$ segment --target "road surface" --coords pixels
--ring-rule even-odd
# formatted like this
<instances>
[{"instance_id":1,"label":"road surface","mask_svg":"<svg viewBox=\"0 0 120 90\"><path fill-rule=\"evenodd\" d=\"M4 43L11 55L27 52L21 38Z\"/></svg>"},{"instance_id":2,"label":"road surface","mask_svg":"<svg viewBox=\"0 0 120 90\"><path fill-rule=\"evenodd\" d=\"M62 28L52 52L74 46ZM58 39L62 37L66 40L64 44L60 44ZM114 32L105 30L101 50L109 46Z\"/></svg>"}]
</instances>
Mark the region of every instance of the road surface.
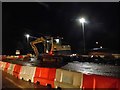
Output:
<instances>
[{"instance_id":1,"label":"road surface","mask_svg":"<svg viewBox=\"0 0 120 90\"><path fill-rule=\"evenodd\" d=\"M47 89L47 87L39 85L29 82L22 80L19 79L7 73L2 71L2 90L7 90L11 89L11 90L15 89L19 90L17 89L22 90L24 90L22 89L27 90L35 88L40 90Z\"/></svg>"}]
</instances>

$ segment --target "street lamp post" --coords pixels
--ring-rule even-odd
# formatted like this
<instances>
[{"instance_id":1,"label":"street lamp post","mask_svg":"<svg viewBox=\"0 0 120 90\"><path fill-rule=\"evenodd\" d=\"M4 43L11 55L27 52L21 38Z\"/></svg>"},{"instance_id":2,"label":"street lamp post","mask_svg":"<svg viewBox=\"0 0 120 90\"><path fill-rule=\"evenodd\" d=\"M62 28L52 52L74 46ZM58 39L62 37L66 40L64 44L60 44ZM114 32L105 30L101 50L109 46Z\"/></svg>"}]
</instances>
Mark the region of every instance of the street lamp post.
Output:
<instances>
[{"instance_id":1,"label":"street lamp post","mask_svg":"<svg viewBox=\"0 0 120 90\"><path fill-rule=\"evenodd\" d=\"M80 18L79 21L82 25L83 35L83 42L84 46L83 44L84 50L84 54L86 50L85 45L85 39L84 26L85 21L86 22L84 18Z\"/></svg>"},{"instance_id":2,"label":"street lamp post","mask_svg":"<svg viewBox=\"0 0 120 90\"><path fill-rule=\"evenodd\" d=\"M29 41L30 35L29 34L25 34L25 36L27 39L27 53L29 53Z\"/></svg>"},{"instance_id":3,"label":"street lamp post","mask_svg":"<svg viewBox=\"0 0 120 90\"><path fill-rule=\"evenodd\" d=\"M28 43L30 35L28 34L25 35L25 36L27 39L27 43Z\"/></svg>"}]
</instances>

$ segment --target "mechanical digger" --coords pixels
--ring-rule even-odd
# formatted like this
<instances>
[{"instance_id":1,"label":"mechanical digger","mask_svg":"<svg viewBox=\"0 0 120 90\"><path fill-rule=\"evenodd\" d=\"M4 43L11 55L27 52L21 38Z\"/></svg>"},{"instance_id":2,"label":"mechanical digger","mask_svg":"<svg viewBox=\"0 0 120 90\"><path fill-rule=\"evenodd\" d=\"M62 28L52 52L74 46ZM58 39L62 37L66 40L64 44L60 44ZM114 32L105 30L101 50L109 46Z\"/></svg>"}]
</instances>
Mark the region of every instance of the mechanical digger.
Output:
<instances>
[{"instance_id":1,"label":"mechanical digger","mask_svg":"<svg viewBox=\"0 0 120 90\"><path fill-rule=\"evenodd\" d=\"M46 62L44 61L50 62L52 61L55 62L61 61L60 62L68 58L71 53L71 46L69 45L62 45L62 39L64 38L56 37L58 38L47 36L43 37L37 38L35 40L30 42L30 44L33 50L34 50L35 56L36 59L41 61L42 63L43 61ZM39 53L39 51L37 45L38 44L39 44L42 43L44 47L43 52L44 53Z\"/></svg>"}]
</instances>

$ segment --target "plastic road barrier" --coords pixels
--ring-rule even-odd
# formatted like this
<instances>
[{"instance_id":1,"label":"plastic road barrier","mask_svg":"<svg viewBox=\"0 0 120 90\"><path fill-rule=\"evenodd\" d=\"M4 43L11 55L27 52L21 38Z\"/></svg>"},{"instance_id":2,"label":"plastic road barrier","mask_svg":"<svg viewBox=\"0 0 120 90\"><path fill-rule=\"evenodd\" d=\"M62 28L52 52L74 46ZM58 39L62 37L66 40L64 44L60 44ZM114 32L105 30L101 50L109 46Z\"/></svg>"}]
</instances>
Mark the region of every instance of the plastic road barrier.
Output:
<instances>
[{"instance_id":1,"label":"plastic road barrier","mask_svg":"<svg viewBox=\"0 0 120 90\"><path fill-rule=\"evenodd\" d=\"M22 79L26 81L32 80L30 81L33 82L34 82L34 78L36 67L24 66L23 65L20 73L20 79Z\"/></svg>"},{"instance_id":2,"label":"plastic road barrier","mask_svg":"<svg viewBox=\"0 0 120 90\"><path fill-rule=\"evenodd\" d=\"M1 65L0 70L4 70L5 66L6 66L6 62L1 62Z\"/></svg>"},{"instance_id":3,"label":"plastic road barrier","mask_svg":"<svg viewBox=\"0 0 120 90\"><path fill-rule=\"evenodd\" d=\"M18 59L23 60L24 57L21 55L20 56L19 54Z\"/></svg>"},{"instance_id":4,"label":"plastic road barrier","mask_svg":"<svg viewBox=\"0 0 120 90\"><path fill-rule=\"evenodd\" d=\"M10 65L10 63L6 62L6 64L4 70L6 73Z\"/></svg>"},{"instance_id":5,"label":"plastic road barrier","mask_svg":"<svg viewBox=\"0 0 120 90\"><path fill-rule=\"evenodd\" d=\"M84 74L83 77L84 75L83 80L83 88L82 86L83 90L85 89L85 90L89 88L94 89L103 89L107 90L105 89L118 90L116 89L120 90L120 79L106 76L94 75L88 75Z\"/></svg>"},{"instance_id":6,"label":"plastic road barrier","mask_svg":"<svg viewBox=\"0 0 120 90\"><path fill-rule=\"evenodd\" d=\"M15 66L15 64L10 64L10 66L8 68L7 73L8 73L12 75L13 75L13 71Z\"/></svg>"},{"instance_id":7,"label":"plastic road barrier","mask_svg":"<svg viewBox=\"0 0 120 90\"><path fill-rule=\"evenodd\" d=\"M21 67L23 66L15 64L15 66L13 72L13 76L14 76L18 78L19 78L19 75L21 71Z\"/></svg>"},{"instance_id":8,"label":"plastic road barrier","mask_svg":"<svg viewBox=\"0 0 120 90\"><path fill-rule=\"evenodd\" d=\"M106 88L109 89L107 88L111 89L114 88L112 89L117 89L118 88L117 84L118 86L118 79L116 78L114 78L106 76L102 76L96 75L95 78L95 88L104 88L102 89ZM120 79L119 78L119 80L120 80Z\"/></svg>"},{"instance_id":9,"label":"plastic road barrier","mask_svg":"<svg viewBox=\"0 0 120 90\"><path fill-rule=\"evenodd\" d=\"M34 79L34 83L40 82L40 84L45 86L50 85L53 89L54 85L54 80L56 72L56 68L41 68L37 67L36 70Z\"/></svg>"},{"instance_id":10,"label":"plastic road barrier","mask_svg":"<svg viewBox=\"0 0 120 90\"><path fill-rule=\"evenodd\" d=\"M83 74L83 86L82 87L83 89L88 88L94 88L95 86L95 80L94 76L96 75L91 75Z\"/></svg>"},{"instance_id":11,"label":"plastic road barrier","mask_svg":"<svg viewBox=\"0 0 120 90\"><path fill-rule=\"evenodd\" d=\"M57 69L56 71L56 75L54 83L55 84L55 88L59 88L57 87L64 88L82 88L83 74L79 72L80 73L71 71L61 69Z\"/></svg>"}]
</instances>

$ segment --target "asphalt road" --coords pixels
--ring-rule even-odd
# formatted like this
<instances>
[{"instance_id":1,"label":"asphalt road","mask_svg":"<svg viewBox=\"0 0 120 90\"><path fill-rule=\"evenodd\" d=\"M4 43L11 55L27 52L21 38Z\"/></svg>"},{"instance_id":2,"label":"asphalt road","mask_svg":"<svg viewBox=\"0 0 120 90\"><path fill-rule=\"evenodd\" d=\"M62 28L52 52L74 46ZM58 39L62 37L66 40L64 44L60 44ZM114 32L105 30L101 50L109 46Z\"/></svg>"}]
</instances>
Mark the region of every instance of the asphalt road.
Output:
<instances>
[{"instance_id":1,"label":"asphalt road","mask_svg":"<svg viewBox=\"0 0 120 90\"><path fill-rule=\"evenodd\" d=\"M39 85L29 82L22 80L19 79L7 73L2 71L2 90L8 90L9 89L14 90L12 89L19 90L17 89L21 90L25 89L23 90L30 90L28 89L32 90L31 89L33 90L33 88L36 89L34 88L41 90L47 89L47 87Z\"/></svg>"}]
</instances>

